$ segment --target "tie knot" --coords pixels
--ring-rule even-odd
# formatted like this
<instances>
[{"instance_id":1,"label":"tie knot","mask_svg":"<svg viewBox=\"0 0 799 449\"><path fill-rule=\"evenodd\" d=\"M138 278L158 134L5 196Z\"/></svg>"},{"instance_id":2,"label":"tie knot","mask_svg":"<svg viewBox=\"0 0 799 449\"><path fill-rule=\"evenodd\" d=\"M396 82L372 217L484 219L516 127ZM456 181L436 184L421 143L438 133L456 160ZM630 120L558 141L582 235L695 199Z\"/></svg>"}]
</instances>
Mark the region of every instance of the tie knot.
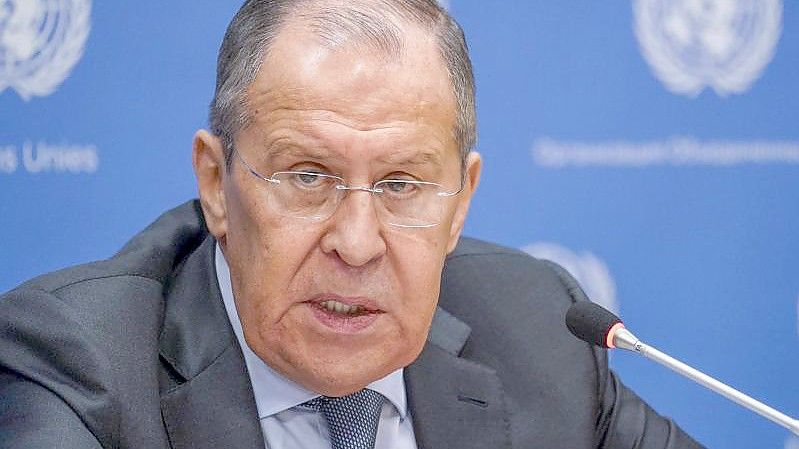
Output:
<instances>
[{"instance_id":1,"label":"tie knot","mask_svg":"<svg viewBox=\"0 0 799 449\"><path fill-rule=\"evenodd\" d=\"M382 405L385 398L379 393L370 389L365 389L352 394L341 397L329 397L321 396L302 404L305 406L322 412L328 424L333 449L373 449Z\"/></svg>"}]
</instances>

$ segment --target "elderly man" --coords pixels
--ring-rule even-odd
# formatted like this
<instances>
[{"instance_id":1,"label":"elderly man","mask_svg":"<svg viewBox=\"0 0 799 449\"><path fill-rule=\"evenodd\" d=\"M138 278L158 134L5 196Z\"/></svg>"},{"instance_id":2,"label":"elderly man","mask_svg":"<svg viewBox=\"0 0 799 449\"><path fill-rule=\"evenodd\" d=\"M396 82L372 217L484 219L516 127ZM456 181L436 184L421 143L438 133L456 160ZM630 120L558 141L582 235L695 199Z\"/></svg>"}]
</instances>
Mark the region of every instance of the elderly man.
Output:
<instances>
[{"instance_id":1,"label":"elderly man","mask_svg":"<svg viewBox=\"0 0 799 449\"><path fill-rule=\"evenodd\" d=\"M480 157L475 151L474 81L461 29L433 0L249 0L229 25L220 51L216 93L211 110L211 130L196 133L192 156L201 199L166 213L109 260L49 274L20 286L0 299L0 446L6 448L535 448L693 448L699 446L668 420L656 414L608 372L605 354L569 336L562 323L567 306L585 298L573 280L558 267L498 246L459 237L480 173Z\"/></svg>"}]
</instances>

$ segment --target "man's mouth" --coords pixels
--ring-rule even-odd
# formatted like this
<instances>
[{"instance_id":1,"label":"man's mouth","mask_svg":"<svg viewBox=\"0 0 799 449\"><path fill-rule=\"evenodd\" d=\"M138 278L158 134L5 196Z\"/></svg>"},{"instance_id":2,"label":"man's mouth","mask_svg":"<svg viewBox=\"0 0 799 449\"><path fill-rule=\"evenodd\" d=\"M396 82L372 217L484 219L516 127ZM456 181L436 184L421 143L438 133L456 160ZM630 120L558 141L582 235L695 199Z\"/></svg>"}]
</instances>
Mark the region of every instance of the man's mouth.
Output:
<instances>
[{"instance_id":1,"label":"man's mouth","mask_svg":"<svg viewBox=\"0 0 799 449\"><path fill-rule=\"evenodd\" d=\"M367 298L351 297L341 297L337 295L324 295L313 300L307 302L315 311L314 315L324 324L328 327L340 332L349 333L357 332L366 328L378 318L385 311L379 309L373 301Z\"/></svg>"},{"instance_id":2,"label":"man's mouth","mask_svg":"<svg viewBox=\"0 0 799 449\"><path fill-rule=\"evenodd\" d=\"M358 305L348 305L338 301L334 300L328 300L316 303L321 307L329 311L334 312L341 314L355 316L361 315L368 312L366 308L362 306Z\"/></svg>"}]
</instances>

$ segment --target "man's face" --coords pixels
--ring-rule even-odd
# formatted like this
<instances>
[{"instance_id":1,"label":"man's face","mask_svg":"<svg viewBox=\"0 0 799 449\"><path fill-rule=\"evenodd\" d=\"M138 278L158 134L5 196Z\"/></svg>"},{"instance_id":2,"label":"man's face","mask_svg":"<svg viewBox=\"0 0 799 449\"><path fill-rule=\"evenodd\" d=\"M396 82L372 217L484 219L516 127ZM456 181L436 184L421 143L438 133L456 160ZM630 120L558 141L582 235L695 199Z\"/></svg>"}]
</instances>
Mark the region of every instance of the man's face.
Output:
<instances>
[{"instance_id":1,"label":"man's face","mask_svg":"<svg viewBox=\"0 0 799 449\"><path fill-rule=\"evenodd\" d=\"M474 153L467 163L465 188L460 194L444 200L444 215L439 225L428 228L398 228L381 221L376 197L365 191L349 191L331 217L321 221L286 216L269 205L270 189L279 188L253 176L237 159L226 173L218 139L201 130L196 137L194 159L206 218L212 233L219 239L230 268L235 301L248 344L270 367L307 388L330 397L349 394L413 361L422 350L437 302L444 259L456 244L479 173L479 157ZM369 186L377 180L401 176L439 183L451 192L459 189L461 181L460 157L453 135L456 105L448 75L432 39L409 27L402 55L378 55L370 47L351 42L330 50L296 26L290 26L275 41L247 95L252 122L236 136L236 148L243 159L267 176L285 170L321 172L341 176L352 186ZM354 316L325 308L336 302L365 309Z\"/></svg>"}]
</instances>

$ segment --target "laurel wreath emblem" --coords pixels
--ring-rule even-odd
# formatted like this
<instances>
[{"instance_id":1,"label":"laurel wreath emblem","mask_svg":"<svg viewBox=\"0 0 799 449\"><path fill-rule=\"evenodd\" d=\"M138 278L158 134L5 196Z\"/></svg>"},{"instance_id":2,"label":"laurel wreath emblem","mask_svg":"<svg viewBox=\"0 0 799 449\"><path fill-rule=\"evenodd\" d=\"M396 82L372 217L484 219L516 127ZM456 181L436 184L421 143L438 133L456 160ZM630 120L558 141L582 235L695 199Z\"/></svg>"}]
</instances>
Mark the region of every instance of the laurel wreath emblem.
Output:
<instances>
[{"instance_id":1,"label":"laurel wreath emblem","mask_svg":"<svg viewBox=\"0 0 799 449\"><path fill-rule=\"evenodd\" d=\"M35 96L42 97L52 94L64 81L82 56L90 30L91 0L0 0L0 8L5 7L13 16L15 7L19 8L23 1L27 8L43 8L40 20L30 23L24 44L32 45L34 49L27 58L14 57L18 54L8 43L9 39L5 39L13 30L8 19L4 22L0 22L0 93L11 86L26 102Z\"/></svg>"},{"instance_id":2,"label":"laurel wreath emblem","mask_svg":"<svg viewBox=\"0 0 799 449\"><path fill-rule=\"evenodd\" d=\"M731 94L739 94L749 89L754 81L759 78L773 56L782 31L782 0L635 0L633 4L635 20L634 30L644 57L656 77L672 92L694 97L710 86L721 97ZM718 6L725 14L705 14L705 19L722 20L710 26L701 19L703 7Z\"/></svg>"}]
</instances>

